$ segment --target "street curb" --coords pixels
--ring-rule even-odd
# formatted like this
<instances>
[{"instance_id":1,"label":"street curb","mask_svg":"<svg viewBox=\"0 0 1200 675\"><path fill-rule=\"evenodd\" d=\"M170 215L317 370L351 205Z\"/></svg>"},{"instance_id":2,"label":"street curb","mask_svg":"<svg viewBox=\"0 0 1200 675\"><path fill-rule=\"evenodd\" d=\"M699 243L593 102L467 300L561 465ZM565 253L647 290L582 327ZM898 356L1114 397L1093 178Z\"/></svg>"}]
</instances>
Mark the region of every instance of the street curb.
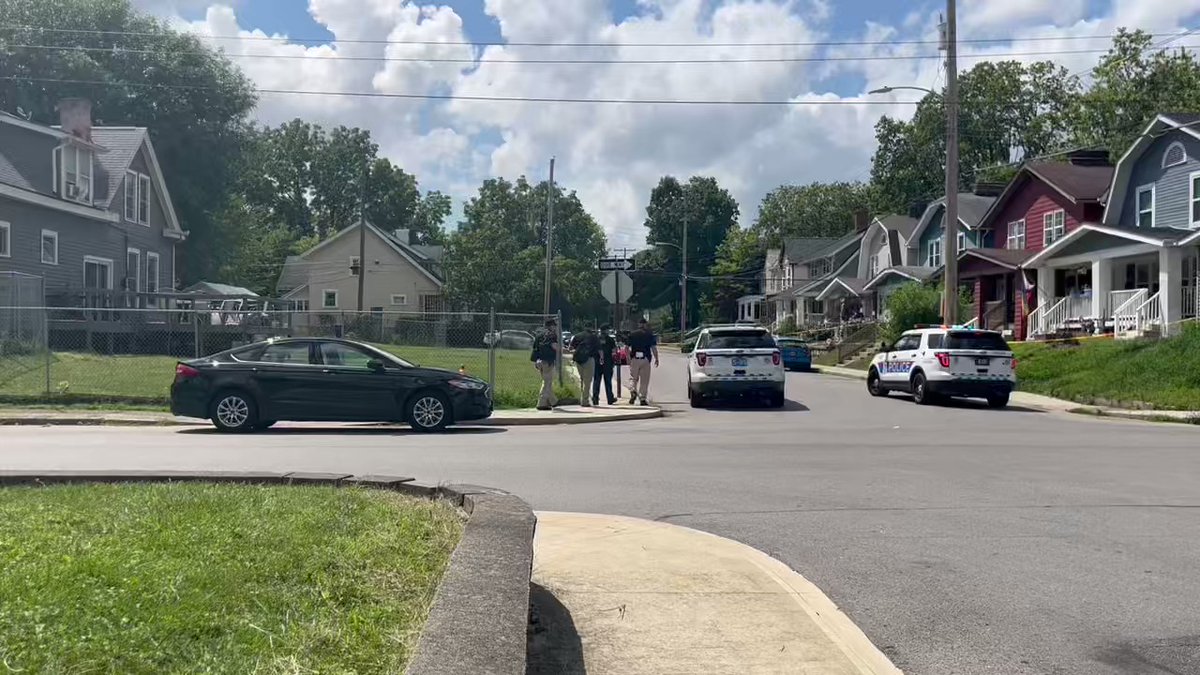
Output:
<instances>
[{"instance_id":1,"label":"street curb","mask_svg":"<svg viewBox=\"0 0 1200 675\"><path fill-rule=\"evenodd\" d=\"M414 675L439 675L452 672L524 675L526 668L526 649L534 531L537 521L529 505L518 497L498 489L469 485L427 486L407 477L334 473L284 472L179 471L0 471L0 486L44 486L73 483L181 482L215 482L241 484L356 486L372 489L392 490L420 498L446 499L469 514L461 540L452 555L438 587L407 673Z\"/></svg>"},{"instance_id":2,"label":"street curb","mask_svg":"<svg viewBox=\"0 0 1200 675\"><path fill-rule=\"evenodd\" d=\"M209 426L209 422L198 420L193 421L171 418L153 419L130 417L118 415L111 416L102 414L85 416L9 415L0 412L0 426L116 426L139 427L174 427ZM477 420L463 423L462 427L488 426L495 427L573 425L650 419L663 417L663 412L659 407L632 410L613 415L597 415L591 416L587 413L563 412L561 416Z\"/></svg>"},{"instance_id":3,"label":"street curb","mask_svg":"<svg viewBox=\"0 0 1200 675\"><path fill-rule=\"evenodd\" d=\"M1132 411L1114 410L1085 406L1080 406L1066 410L1066 412L1077 415L1101 418L1113 418L1145 422L1177 424L1181 425L1194 426L1200 425L1200 413L1196 413L1186 416L1176 416L1160 414L1167 411L1159 411L1159 415L1152 411Z\"/></svg>"},{"instance_id":4,"label":"street curb","mask_svg":"<svg viewBox=\"0 0 1200 675\"><path fill-rule=\"evenodd\" d=\"M867 377L867 371L859 371L851 369L836 367L814 365L811 370L818 374L828 375L850 379L858 379L865 380Z\"/></svg>"}]
</instances>

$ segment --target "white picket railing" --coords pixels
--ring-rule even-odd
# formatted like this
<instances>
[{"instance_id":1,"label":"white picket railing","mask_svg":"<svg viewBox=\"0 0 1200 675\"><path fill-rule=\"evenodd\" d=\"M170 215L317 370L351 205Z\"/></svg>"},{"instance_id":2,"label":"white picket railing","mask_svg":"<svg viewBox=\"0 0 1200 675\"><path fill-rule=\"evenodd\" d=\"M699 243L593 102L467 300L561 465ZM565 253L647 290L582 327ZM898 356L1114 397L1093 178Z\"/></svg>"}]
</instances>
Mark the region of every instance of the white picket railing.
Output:
<instances>
[{"instance_id":1,"label":"white picket railing","mask_svg":"<svg viewBox=\"0 0 1200 675\"><path fill-rule=\"evenodd\" d=\"M1114 309L1112 313L1113 327L1115 334L1138 329L1138 309L1146 302L1149 294L1148 289L1130 289L1132 290L1113 291L1111 295Z\"/></svg>"},{"instance_id":2,"label":"white picket railing","mask_svg":"<svg viewBox=\"0 0 1200 675\"><path fill-rule=\"evenodd\" d=\"M1135 313L1135 332L1140 335L1151 326L1162 324L1162 305L1159 293L1155 293L1138 306Z\"/></svg>"},{"instance_id":3,"label":"white picket railing","mask_svg":"<svg viewBox=\"0 0 1200 675\"><path fill-rule=\"evenodd\" d=\"M1033 335L1044 335L1049 334L1065 321L1068 298L1056 298L1053 302L1049 301L1035 309L1029 316L1029 323L1033 327Z\"/></svg>"},{"instance_id":4,"label":"white picket railing","mask_svg":"<svg viewBox=\"0 0 1200 675\"><path fill-rule=\"evenodd\" d=\"M1182 287L1182 318L1194 318L1200 315L1200 306L1198 306L1197 284Z\"/></svg>"}]
</instances>

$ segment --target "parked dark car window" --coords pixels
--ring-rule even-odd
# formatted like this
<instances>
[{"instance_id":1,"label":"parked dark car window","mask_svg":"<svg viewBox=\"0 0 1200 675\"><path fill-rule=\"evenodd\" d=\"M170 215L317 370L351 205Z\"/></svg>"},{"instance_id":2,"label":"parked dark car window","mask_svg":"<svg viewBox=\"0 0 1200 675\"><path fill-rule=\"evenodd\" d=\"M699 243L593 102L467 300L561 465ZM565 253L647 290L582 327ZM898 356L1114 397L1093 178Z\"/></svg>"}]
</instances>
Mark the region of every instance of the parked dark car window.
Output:
<instances>
[{"instance_id":1,"label":"parked dark car window","mask_svg":"<svg viewBox=\"0 0 1200 675\"><path fill-rule=\"evenodd\" d=\"M1010 348L1002 337L997 333L970 331L954 332L949 333L947 344L949 349L986 350L1001 351L1010 351Z\"/></svg>"},{"instance_id":2,"label":"parked dark car window","mask_svg":"<svg viewBox=\"0 0 1200 675\"><path fill-rule=\"evenodd\" d=\"M711 349L739 349L772 348L776 346L770 334L764 331L760 332L739 331L735 332L712 332L706 348Z\"/></svg>"},{"instance_id":3,"label":"parked dark car window","mask_svg":"<svg viewBox=\"0 0 1200 675\"><path fill-rule=\"evenodd\" d=\"M377 357L350 346L338 343L320 343L319 349L322 361L325 365L342 366L366 369L369 361L376 360L382 360Z\"/></svg>"},{"instance_id":4,"label":"parked dark car window","mask_svg":"<svg viewBox=\"0 0 1200 675\"><path fill-rule=\"evenodd\" d=\"M263 362L289 364L309 364L309 342L288 342L268 345L263 351L258 360Z\"/></svg>"}]
</instances>

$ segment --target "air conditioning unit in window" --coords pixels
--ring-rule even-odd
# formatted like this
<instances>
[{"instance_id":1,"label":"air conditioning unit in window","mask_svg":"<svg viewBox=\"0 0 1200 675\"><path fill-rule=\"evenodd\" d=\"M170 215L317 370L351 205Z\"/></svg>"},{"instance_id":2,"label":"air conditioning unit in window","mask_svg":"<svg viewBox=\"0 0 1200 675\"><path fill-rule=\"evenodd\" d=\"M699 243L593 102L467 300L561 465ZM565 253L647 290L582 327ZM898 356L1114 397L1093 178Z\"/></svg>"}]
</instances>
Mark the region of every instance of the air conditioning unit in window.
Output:
<instances>
[{"instance_id":1,"label":"air conditioning unit in window","mask_svg":"<svg viewBox=\"0 0 1200 675\"><path fill-rule=\"evenodd\" d=\"M79 185L72 183L67 183L65 187L65 198L79 201L84 195L83 191Z\"/></svg>"}]
</instances>

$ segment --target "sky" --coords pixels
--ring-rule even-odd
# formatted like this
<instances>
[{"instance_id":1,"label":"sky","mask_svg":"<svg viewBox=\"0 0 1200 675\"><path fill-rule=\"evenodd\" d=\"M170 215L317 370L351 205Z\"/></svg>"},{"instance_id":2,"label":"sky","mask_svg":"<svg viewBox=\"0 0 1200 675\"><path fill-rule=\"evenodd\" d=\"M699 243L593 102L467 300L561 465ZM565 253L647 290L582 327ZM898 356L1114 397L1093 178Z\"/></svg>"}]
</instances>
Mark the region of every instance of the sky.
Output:
<instances>
[{"instance_id":1,"label":"sky","mask_svg":"<svg viewBox=\"0 0 1200 675\"><path fill-rule=\"evenodd\" d=\"M752 224L763 195L782 184L869 179L875 124L882 115L908 118L920 93L868 94L884 85L940 88L945 82L936 43L943 2L930 0L451 0L439 4L397 0L136 0L135 4L223 48L261 89L484 97L781 102L785 105L687 105L488 101L262 93L255 114L261 123L274 125L293 118L368 128L384 155L417 176L423 188L445 191L460 205L488 177L545 179L550 157L556 157L556 181L579 197L605 230L611 247L643 247L645 205L660 176L714 175L739 200L742 225ZM958 0L961 70L984 59L1051 60L1084 75L1107 48L1117 27L1142 28L1165 37L1200 25L1200 0ZM623 63L503 63L538 59L627 61ZM1200 31L1170 44L1200 45ZM724 63L626 63L700 59Z\"/></svg>"}]
</instances>

